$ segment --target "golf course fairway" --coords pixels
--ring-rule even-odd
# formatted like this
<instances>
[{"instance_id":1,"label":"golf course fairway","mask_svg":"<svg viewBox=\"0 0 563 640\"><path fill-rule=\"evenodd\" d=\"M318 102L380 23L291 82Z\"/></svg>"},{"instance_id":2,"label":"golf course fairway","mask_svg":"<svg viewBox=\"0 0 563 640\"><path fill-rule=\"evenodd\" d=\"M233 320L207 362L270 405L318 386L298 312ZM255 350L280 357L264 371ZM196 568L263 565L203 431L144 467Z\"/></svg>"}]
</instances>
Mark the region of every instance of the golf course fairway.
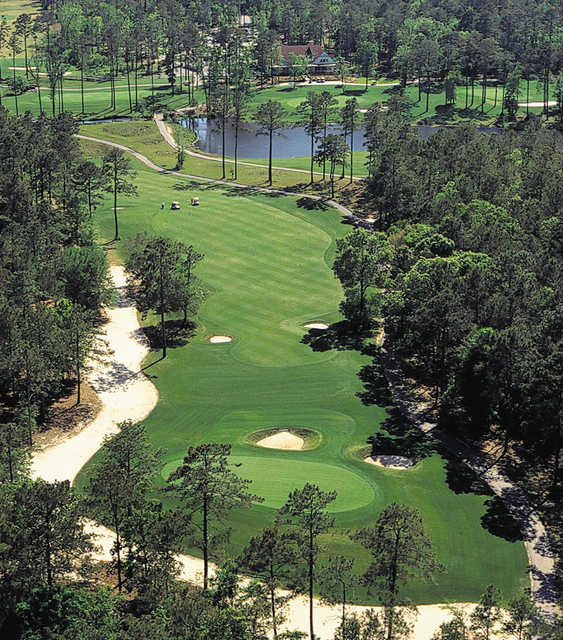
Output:
<instances>
[{"instance_id":1,"label":"golf course fairway","mask_svg":"<svg viewBox=\"0 0 563 640\"><path fill-rule=\"evenodd\" d=\"M355 557L358 573L368 567L369 555L347 537L348 531L373 524L381 508L394 501L418 508L435 551L447 571L432 582L411 581L405 591L417 604L477 600L488 584L494 583L508 598L527 584L527 560L523 544L492 535L481 523L489 496L450 488L459 467L436 453L406 471L392 471L366 464L355 454L388 416L386 408L363 404L356 394L364 389L357 372L372 359L345 345L316 351L307 343L317 334L302 327L307 322L333 323L340 319L338 307L343 293L331 270L336 238L345 235L350 229L333 209L300 209L297 197L269 195L232 188L205 185L152 171L134 160L139 198L120 198L120 241L109 251L115 260L125 260L128 241L140 232L165 235L192 245L206 255L197 272L211 293L201 309L194 335L171 346L167 358L160 361L158 347L148 356L146 373L158 389L160 403L145 422L153 444L165 450L161 469L156 470L155 495L170 505L179 503L157 491L181 460L188 446L208 442L232 443L233 461L242 465L236 471L252 481L251 491L264 496L264 502L231 514L231 552L240 551L250 537L272 522L289 491L311 481L325 490L337 489L339 496L331 508L336 527L320 541L332 553ZM264 428L308 428L320 434L317 447L300 451L263 449L249 441L250 435ZM95 214L101 239L112 238L113 213L109 197ZM358 588L354 599L359 602L376 602L376 596ZM103 145L87 144L84 149L93 157L105 152ZM211 335L232 335L232 342L213 344L208 340ZM78 487L88 481L90 462L78 477ZM201 199L199 208L187 205L195 194ZM182 203L179 211L168 210L173 199ZM143 324L155 324L150 315Z\"/></svg>"}]
</instances>

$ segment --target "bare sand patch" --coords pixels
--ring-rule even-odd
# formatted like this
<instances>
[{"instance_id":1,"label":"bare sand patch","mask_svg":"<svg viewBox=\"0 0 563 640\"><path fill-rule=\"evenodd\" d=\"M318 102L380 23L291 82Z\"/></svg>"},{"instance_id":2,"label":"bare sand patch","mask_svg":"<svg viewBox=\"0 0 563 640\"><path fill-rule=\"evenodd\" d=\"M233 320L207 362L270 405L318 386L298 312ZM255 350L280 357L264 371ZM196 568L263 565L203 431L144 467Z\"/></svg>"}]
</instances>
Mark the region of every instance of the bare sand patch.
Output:
<instances>
[{"instance_id":1,"label":"bare sand patch","mask_svg":"<svg viewBox=\"0 0 563 640\"><path fill-rule=\"evenodd\" d=\"M256 445L266 448L286 450L302 450L305 444L304 439L288 431L281 431L272 435L262 439L256 442Z\"/></svg>"},{"instance_id":2,"label":"bare sand patch","mask_svg":"<svg viewBox=\"0 0 563 640\"><path fill-rule=\"evenodd\" d=\"M400 470L409 468L415 465L415 461L412 459L404 456L390 455L378 455L374 457L370 456L364 458L364 462L386 468Z\"/></svg>"},{"instance_id":3,"label":"bare sand patch","mask_svg":"<svg viewBox=\"0 0 563 640\"><path fill-rule=\"evenodd\" d=\"M324 330L328 329L329 325L325 323L316 322L313 322L302 325L306 328L313 329Z\"/></svg>"},{"instance_id":4,"label":"bare sand patch","mask_svg":"<svg viewBox=\"0 0 563 640\"><path fill-rule=\"evenodd\" d=\"M211 343L216 344L223 343L227 343L232 341L232 337L227 335L214 335L210 337L209 337L208 341Z\"/></svg>"}]
</instances>

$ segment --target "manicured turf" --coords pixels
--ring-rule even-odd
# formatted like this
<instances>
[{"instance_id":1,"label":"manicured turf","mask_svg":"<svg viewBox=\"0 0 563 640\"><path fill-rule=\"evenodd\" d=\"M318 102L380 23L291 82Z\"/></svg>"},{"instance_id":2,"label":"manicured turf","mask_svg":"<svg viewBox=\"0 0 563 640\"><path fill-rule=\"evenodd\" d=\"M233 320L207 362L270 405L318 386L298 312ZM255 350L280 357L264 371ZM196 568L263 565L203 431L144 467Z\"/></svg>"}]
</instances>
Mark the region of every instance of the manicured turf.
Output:
<instances>
[{"instance_id":1,"label":"manicured turf","mask_svg":"<svg viewBox=\"0 0 563 640\"><path fill-rule=\"evenodd\" d=\"M255 491L264 495L266 502L230 516L233 532L230 550L236 552L263 527L271 523L286 491L307 481L338 489L341 494L335 510L336 528L322 539L328 551L356 558L358 570L367 568L368 554L349 540L345 532L374 523L379 511L393 500L419 508L436 551L448 571L433 583L412 582L407 593L418 603L476 600L489 582L511 595L526 583L526 558L522 543L511 543L492 535L481 526L485 496L452 491L446 481L446 460L436 454L407 471L390 472L364 463L354 454L387 416L384 408L363 405L355 394L363 389L357 371L371 360L350 349L315 351L301 341L308 334L302 325L309 321L337 321L341 291L329 268L334 254L334 239L348 231L334 211L307 211L296 206L296 198L249 194L233 189L222 189L156 174L137 162L139 197L120 201L121 242L115 251L123 259L127 240L140 231L166 235L192 243L207 256L197 271L212 292L200 312L198 329L187 345L170 349L169 356L146 371L159 390L159 403L146 422L153 444L165 448L164 475L178 463L188 446L208 441L231 442L235 461L241 462L240 473L255 480ZM319 447L305 451L272 451L255 446L247 440L251 433L270 427L308 427L323 434ZM95 214L102 237L111 237L112 213L108 202ZM202 203L197 209L186 206L176 213L160 209L160 203L179 199L184 205L196 193ZM208 335L226 333L235 337L231 344L209 344ZM360 588L355 599L374 602ZM79 487L87 480L88 466L78 479ZM158 350L147 357L147 363L159 360ZM101 152L100 144L89 148L94 155ZM158 469L157 486L165 484Z\"/></svg>"},{"instance_id":2,"label":"manicured turf","mask_svg":"<svg viewBox=\"0 0 563 640\"><path fill-rule=\"evenodd\" d=\"M336 500L327 507L330 512L342 512L366 506L374 500L373 488L363 477L344 468L336 470L334 464L304 461L300 459L287 459L270 452L269 456L249 456L233 455L231 459L232 463L241 466L238 472L241 477L252 481L252 492L265 498L263 505L276 510L284 505L290 492L301 487L311 479L324 491L336 490L338 494ZM161 474L165 480L182 462L182 458L166 464Z\"/></svg>"}]
</instances>

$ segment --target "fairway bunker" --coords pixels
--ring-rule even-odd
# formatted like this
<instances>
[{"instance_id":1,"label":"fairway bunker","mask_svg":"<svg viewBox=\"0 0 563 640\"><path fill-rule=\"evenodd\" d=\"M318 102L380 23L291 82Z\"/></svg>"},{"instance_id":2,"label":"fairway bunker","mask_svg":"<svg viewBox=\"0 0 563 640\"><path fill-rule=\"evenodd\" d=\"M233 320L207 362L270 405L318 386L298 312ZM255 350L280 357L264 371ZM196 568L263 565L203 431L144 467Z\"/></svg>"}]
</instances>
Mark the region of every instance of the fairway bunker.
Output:
<instances>
[{"instance_id":1,"label":"fairway bunker","mask_svg":"<svg viewBox=\"0 0 563 640\"><path fill-rule=\"evenodd\" d=\"M389 469L400 470L407 469L413 467L416 462L412 459L404 456L392 455L379 455L375 456L369 456L364 458L364 462Z\"/></svg>"},{"instance_id":2,"label":"fairway bunker","mask_svg":"<svg viewBox=\"0 0 563 640\"><path fill-rule=\"evenodd\" d=\"M220 335L214 335L208 338L208 342L215 344L228 343L232 341L232 337L227 335L223 335L219 334Z\"/></svg>"},{"instance_id":3,"label":"fairway bunker","mask_svg":"<svg viewBox=\"0 0 563 640\"><path fill-rule=\"evenodd\" d=\"M329 328L329 325L325 323L313 322L309 323L302 325L306 328L310 329L325 330Z\"/></svg>"}]
</instances>

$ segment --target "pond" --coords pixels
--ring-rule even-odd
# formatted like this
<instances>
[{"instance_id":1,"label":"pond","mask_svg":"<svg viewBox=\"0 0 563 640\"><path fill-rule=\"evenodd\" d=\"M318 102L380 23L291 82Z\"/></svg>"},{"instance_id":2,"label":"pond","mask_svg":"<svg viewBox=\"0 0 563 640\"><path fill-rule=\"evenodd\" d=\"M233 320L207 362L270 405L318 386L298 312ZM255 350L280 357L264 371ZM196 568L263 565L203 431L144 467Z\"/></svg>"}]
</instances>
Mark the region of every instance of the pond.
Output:
<instances>
[{"instance_id":1,"label":"pond","mask_svg":"<svg viewBox=\"0 0 563 640\"><path fill-rule=\"evenodd\" d=\"M273 158L288 158L306 156L310 156L310 139L303 127L281 128L273 137ZM216 120L209 118L191 118L180 122L183 126L192 129L198 137L198 147L205 153L220 155L222 150L222 134ZM245 122L239 129L238 152L238 158L255 159L266 159L268 155L268 135L259 135L260 125L254 122ZM229 122L225 130L226 150L226 155L232 157L234 153L234 142L235 132L234 125ZM364 127L360 125L354 135L354 151L365 150ZM441 126L418 125L417 129L421 138L425 139L439 130ZM329 125L327 129L328 133L342 133L341 127L337 125ZM496 133L501 129L482 128L483 132ZM349 145L349 135L347 139Z\"/></svg>"}]
</instances>

